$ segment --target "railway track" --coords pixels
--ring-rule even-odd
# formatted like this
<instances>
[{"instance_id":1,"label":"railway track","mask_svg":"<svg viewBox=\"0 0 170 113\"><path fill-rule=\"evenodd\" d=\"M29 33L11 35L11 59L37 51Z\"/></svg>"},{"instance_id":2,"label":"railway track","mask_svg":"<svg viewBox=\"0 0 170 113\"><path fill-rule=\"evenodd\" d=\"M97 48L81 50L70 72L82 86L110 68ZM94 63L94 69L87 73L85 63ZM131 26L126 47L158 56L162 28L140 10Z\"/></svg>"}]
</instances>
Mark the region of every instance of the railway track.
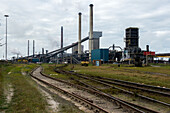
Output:
<instances>
[{"instance_id":1,"label":"railway track","mask_svg":"<svg viewBox=\"0 0 170 113\"><path fill-rule=\"evenodd\" d=\"M156 111L152 110L145 107L134 104L123 100L119 98L116 99L118 99L130 105L142 110L147 113L159 113ZM74 80L81 84L92 89L96 91L101 91L101 92L103 91L96 89L98 88L85 83L78 80ZM111 99L114 98L116 98L112 96L108 94L103 92L105 96L106 94L107 96L107 97Z\"/></svg>"},{"instance_id":2,"label":"railway track","mask_svg":"<svg viewBox=\"0 0 170 113\"><path fill-rule=\"evenodd\" d=\"M120 80L108 78L97 76L91 76L83 74L78 74L80 75L88 77L91 77L95 79L96 80L98 80L105 83L112 84L128 88L141 90L142 91L152 93L161 95L165 96L170 97L170 89L168 88L159 87L148 85L141 84L137 83L131 82ZM74 73L73 73L71 74L76 74Z\"/></svg>"},{"instance_id":3,"label":"railway track","mask_svg":"<svg viewBox=\"0 0 170 113\"><path fill-rule=\"evenodd\" d=\"M170 104L160 101L159 100L153 99L149 97L141 95L142 94L137 94L134 92L129 91L118 87L114 86L110 84L108 84L108 82L113 84L113 82L105 81L107 80L101 80L100 78L100 80L96 78L87 76L87 75L80 74L72 72L68 72L61 70L63 71L59 72L64 74L65 73L75 75L82 78L97 82L104 85L117 89L125 93L137 96L147 100L155 102L166 106L170 107ZM124 87L126 87L125 84ZM133 87L134 89L136 88L134 87ZM162 94L161 92L160 94Z\"/></svg>"},{"instance_id":4,"label":"railway track","mask_svg":"<svg viewBox=\"0 0 170 113\"><path fill-rule=\"evenodd\" d=\"M38 68L33 71L32 71L30 75L35 79L43 83L60 92L68 97L73 99L79 103L84 104L84 106L85 106L94 112L98 112L111 113L112 111L115 112L119 112L140 113L144 113L144 112L122 101L114 98L112 96L112 100L110 100L111 97L108 99L107 100L102 98L97 97L96 95L100 95L100 97L103 97L104 95L102 92L96 91L83 87L79 85L73 84L59 79L53 78L49 76L42 73L40 68ZM106 95L104 96L108 98L108 95L104 94ZM88 97L85 95L89 95ZM87 93L90 92L92 93ZM84 95L79 95L82 94ZM99 103L102 102L104 103ZM90 97L92 98L89 98Z\"/></svg>"},{"instance_id":5,"label":"railway track","mask_svg":"<svg viewBox=\"0 0 170 113\"><path fill-rule=\"evenodd\" d=\"M157 87L146 85L139 84L131 82L124 81L111 79L102 77L96 77L94 78L98 78L96 79L106 83L117 85L128 88L141 90L142 91L152 93L161 95L165 96L170 97L170 89L166 88L158 87L160 88ZM157 90L164 90L165 91L166 89L166 92L160 91Z\"/></svg>"},{"instance_id":6,"label":"railway track","mask_svg":"<svg viewBox=\"0 0 170 113\"><path fill-rule=\"evenodd\" d=\"M117 82L129 85L133 85L139 87L152 89L158 91L156 90L160 91L158 90L163 91L158 93L168 93L164 95L167 96L165 95L170 96L170 88L159 87L150 85L141 84L127 81L120 80L109 78L104 77L96 76L96 78L103 79L103 80L107 80Z\"/></svg>"},{"instance_id":7,"label":"railway track","mask_svg":"<svg viewBox=\"0 0 170 113\"><path fill-rule=\"evenodd\" d=\"M158 112L142 106L128 102L121 99L117 98L118 99L126 103L142 110L149 113L149 112L154 113L158 113ZM83 82L80 82L80 81L73 78L71 76L71 79L74 79L76 81L78 81L82 86L82 84L87 87L89 87L94 90L97 91L99 91L98 88L95 87L90 85ZM73 74L72 72L70 72L72 73L61 70L61 68L58 69L58 67L56 71L56 69L54 70L58 73L65 74L70 74L68 75ZM108 84L95 80L92 80L91 78L79 76L79 75L78 73L73 73L77 75L81 78L81 77L85 79L89 79L93 81L98 82L107 86ZM141 97L139 94L140 97L146 99L150 101L157 102L162 104L162 102L149 98L141 95ZM114 98L116 98L110 95L105 93L100 90L103 94L104 93L105 97L107 94L107 98L111 99ZM126 93L134 94L131 92L129 92L125 90L122 90ZM121 90L123 89L117 88ZM113 86L108 85L111 87ZM166 106L166 103L165 104ZM169 105L168 106L169 108Z\"/></svg>"},{"instance_id":8,"label":"railway track","mask_svg":"<svg viewBox=\"0 0 170 113\"><path fill-rule=\"evenodd\" d=\"M106 82L104 79L108 79L109 78L105 78L101 77L102 78L99 77L94 78L94 76L90 77L88 76L90 75L85 75L85 76L82 74L80 74L72 72L65 71L60 69L56 69L55 71L59 73L66 74L70 74L75 75L81 78L88 79L92 81L93 81L103 84L107 86L111 86L110 87L118 89L125 93L132 94L130 95L135 95L136 97L136 94L132 92L119 88L111 85L107 83ZM168 107L170 107L170 104L164 102L154 99L148 97L138 94L137 95L138 97L148 100L154 102L164 105ZM157 87L155 88L163 90L168 91L168 88L165 88ZM130 84L136 85L144 87L145 85L143 85L135 83L133 84L131 81ZM121 81L126 83L128 81ZM150 86L150 87L154 88L155 86ZM146 85L148 88L149 86L150 85ZM165 95L168 96L170 95ZM98 79L100 78L100 80ZM113 78L112 80L114 80ZM161 92L160 94L162 94Z\"/></svg>"}]
</instances>

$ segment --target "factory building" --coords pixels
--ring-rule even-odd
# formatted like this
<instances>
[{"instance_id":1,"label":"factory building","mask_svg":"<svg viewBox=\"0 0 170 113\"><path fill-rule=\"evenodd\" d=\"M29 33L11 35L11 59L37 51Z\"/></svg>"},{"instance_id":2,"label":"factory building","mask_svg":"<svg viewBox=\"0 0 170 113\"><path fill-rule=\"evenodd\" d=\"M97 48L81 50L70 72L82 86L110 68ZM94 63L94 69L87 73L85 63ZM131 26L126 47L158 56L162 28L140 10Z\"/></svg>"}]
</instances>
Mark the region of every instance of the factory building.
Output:
<instances>
[{"instance_id":1,"label":"factory building","mask_svg":"<svg viewBox=\"0 0 170 113\"><path fill-rule=\"evenodd\" d=\"M77 45L73 47L72 48L72 53L73 55L77 55L78 53L78 45ZM81 46L81 54L82 54L84 50L84 46L82 44Z\"/></svg>"},{"instance_id":2,"label":"factory building","mask_svg":"<svg viewBox=\"0 0 170 113\"><path fill-rule=\"evenodd\" d=\"M143 60L145 56L144 57L143 52L139 46L139 28L135 27L128 27L130 28L126 28L125 31L125 37L124 39L125 43L125 47L122 51L121 57L122 56L121 60L122 62L135 63L139 63L135 65L139 65L137 66L141 65L140 66L142 65L142 60ZM120 55L120 52L119 53Z\"/></svg>"},{"instance_id":3,"label":"factory building","mask_svg":"<svg viewBox=\"0 0 170 113\"><path fill-rule=\"evenodd\" d=\"M100 37L102 37L102 32L98 31L93 31L92 45L91 50L98 49L100 48Z\"/></svg>"},{"instance_id":4,"label":"factory building","mask_svg":"<svg viewBox=\"0 0 170 113\"><path fill-rule=\"evenodd\" d=\"M125 39L124 37L125 41L125 43L124 54L125 52L124 57L125 59L137 57L134 55L138 55L142 54L141 49L139 46L139 29L135 27L130 27L126 29L125 32Z\"/></svg>"}]
</instances>

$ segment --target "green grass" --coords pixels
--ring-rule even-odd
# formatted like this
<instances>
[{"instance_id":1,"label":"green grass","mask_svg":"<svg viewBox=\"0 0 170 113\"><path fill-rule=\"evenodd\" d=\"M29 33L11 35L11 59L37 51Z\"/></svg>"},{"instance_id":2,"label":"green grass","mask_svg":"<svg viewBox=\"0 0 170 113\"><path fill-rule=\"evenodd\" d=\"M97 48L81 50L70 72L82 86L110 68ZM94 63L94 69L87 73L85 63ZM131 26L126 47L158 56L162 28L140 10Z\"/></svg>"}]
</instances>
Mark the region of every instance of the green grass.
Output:
<instances>
[{"instance_id":1,"label":"green grass","mask_svg":"<svg viewBox=\"0 0 170 113\"><path fill-rule=\"evenodd\" d=\"M0 65L0 108L2 105L4 101L4 95L3 95L3 76L2 76L2 69L1 70L2 66ZM1 108L0 109L1 109Z\"/></svg>"},{"instance_id":2,"label":"green grass","mask_svg":"<svg viewBox=\"0 0 170 113\"><path fill-rule=\"evenodd\" d=\"M51 76L51 77L55 77L56 78L68 80L69 78L69 76L66 76L62 74L57 74L54 70L56 66L59 67L57 66L62 66L62 64L56 65L55 67L55 64L42 64L43 68L44 68L43 73L44 73Z\"/></svg>"},{"instance_id":3,"label":"green grass","mask_svg":"<svg viewBox=\"0 0 170 113\"><path fill-rule=\"evenodd\" d=\"M5 110L8 113L8 112L11 113L17 112L18 113L22 112L27 113L35 112L38 113L44 113L46 112L46 108L47 102L46 102L41 94L36 87L36 85L27 74L25 76L21 74L21 70L27 73L37 65L26 65L20 64L18 65L12 64L8 66L2 66L1 68L2 72L3 72L1 76L3 79L2 81L6 88L10 83L14 89L14 97L13 95L12 100L8 105L4 107L3 105L5 104L5 100L3 100L0 110L1 111ZM7 95L3 95L4 98ZM10 72L11 72L11 74L7 74Z\"/></svg>"},{"instance_id":4,"label":"green grass","mask_svg":"<svg viewBox=\"0 0 170 113\"><path fill-rule=\"evenodd\" d=\"M139 71L144 72L150 72L159 73L166 74L170 75L170 66L168 65L164 66L158 67L150 67L152 66L144 67L121 67L121 69L130 69Z\"/></svg>"}]
</instances>

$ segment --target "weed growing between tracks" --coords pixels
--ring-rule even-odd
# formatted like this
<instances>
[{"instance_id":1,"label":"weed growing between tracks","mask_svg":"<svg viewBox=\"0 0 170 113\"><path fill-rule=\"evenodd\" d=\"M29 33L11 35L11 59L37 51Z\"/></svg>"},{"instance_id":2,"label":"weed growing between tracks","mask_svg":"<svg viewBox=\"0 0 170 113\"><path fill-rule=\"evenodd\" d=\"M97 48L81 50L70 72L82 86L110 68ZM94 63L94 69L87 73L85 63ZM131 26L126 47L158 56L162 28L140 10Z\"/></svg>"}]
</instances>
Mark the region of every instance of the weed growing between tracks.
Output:
<instances>
[{"instance_id":1,"label":"weed growing between tracks","mask_svg":"<svg viewBox=\"0 0 170 113\"><path fill-rule=\"evenodd\" d=\"M3 76L3 80L2 80L5 86L7 86L10 84L11 84L14 90L14 94L12 98L12 101L5 107L7 108L2 107L0 110L1 111L3 111L3 109L6 109L5 111L8 112L37 112L42 113L46 112L46 106L47 104L40 92L38 91L36 87L29 83L28 80L31 80L30 77L26 76L23 76L21 73L21 68L22 70L27 72L32 70L35 66L36 65L25 65L21 64L17 65L13 64L13 65L11 64L10 66L6 66L1 68L2 72L3 70L2 78ZM4 99L3 102L5 103ZM4 97L6 96L5 94Z\"/></svg>"}]
</instances>

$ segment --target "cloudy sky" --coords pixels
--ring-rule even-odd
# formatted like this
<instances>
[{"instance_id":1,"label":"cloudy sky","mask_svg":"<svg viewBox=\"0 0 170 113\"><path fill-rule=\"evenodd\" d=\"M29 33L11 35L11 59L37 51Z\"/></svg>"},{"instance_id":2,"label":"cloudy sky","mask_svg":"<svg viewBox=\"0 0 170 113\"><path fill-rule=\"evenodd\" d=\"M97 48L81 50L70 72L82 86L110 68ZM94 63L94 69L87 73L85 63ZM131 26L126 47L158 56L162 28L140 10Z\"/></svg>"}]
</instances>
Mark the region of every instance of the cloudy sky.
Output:
<instances>
[{"instance_id":1,"label":"cloudy sky","mask_svg":"<svg viewBox=\"0 0 170 113\"><path fill-rule=\"evenodd\" d=\"M77 41L78 39L78 13L82 11L82 36L85 37L88 35L89 27L89 4L94 4L94 31L103 31L103 36L100 41L100 48L107 48L113 44L125 47L123 38L125 37L124 30L128 27L139 27L140 31L140 46L143 50L148 43L152 51L156 51L157 53L166 52L170 52L170 0L1 0L0 5L0 40L1 45L5 42L5 21L4 14L9 14L8 23L8 58L9 60L12 56L16 56L16 53L19 53L23 56L27 55L27 41L30 40L30 52L32 55L32 41L35 40L36 44L36 53L40 52L42 47L50 51L60 48L60 27L63 26L64 28L64 46L68 45ZM3 59L5 52L5 45L0 48L0 59ZM88 42L84 42L85 49L88 49Z\"/></svg>"}]
</instances>

